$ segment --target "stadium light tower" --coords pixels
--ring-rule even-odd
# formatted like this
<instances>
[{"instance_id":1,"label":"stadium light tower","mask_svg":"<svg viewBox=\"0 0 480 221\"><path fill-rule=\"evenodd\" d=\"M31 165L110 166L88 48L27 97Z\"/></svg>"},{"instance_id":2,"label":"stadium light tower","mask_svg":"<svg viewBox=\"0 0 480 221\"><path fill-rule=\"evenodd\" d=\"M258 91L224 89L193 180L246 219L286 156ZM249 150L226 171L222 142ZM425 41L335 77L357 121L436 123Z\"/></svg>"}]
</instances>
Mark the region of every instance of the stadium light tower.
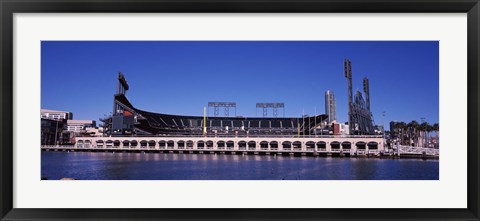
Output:
<instances>
[{"instance_id":1,"label":"stadium light tower","mask_svg":"<svg viewBox=\"0 0 480 221\"><path fill-rule=\"evenodd\" d=\"M363 87L365 95L366 101L366 107L369 112L370 110L370 94L369 85L369 81L367 77L366 76L363 80Z\"/></svg>"},{"instance_id":2,"label":"stadium light tower","mask_svg":"<svg viewBox=\"0 0 480 221\"><path fill-rule=\"evenodd\" d=\"M263 110L263 117L267 117L269 108L273 109L273 117L278 117L278 108L282 108L283 110L283 115L285 115L284 103L256 103L256 108L262 108Z\"/></svg>"},{"instance_id":3,"label":"stadium light tower","mask_svg":"<svg viewBox=\"0 0 480 221\"><path fill-rule=\"evenodd\" d=\"M224 108L224 113L227 118L229 115L229 108L231 107L235 108L235 117L236 115L236 103L234 102L208 102L208 106L209 108L212 107L214 108L214 116L217 117L219 116L219 108L222 107Z\"/></svg>"}]
</instances>

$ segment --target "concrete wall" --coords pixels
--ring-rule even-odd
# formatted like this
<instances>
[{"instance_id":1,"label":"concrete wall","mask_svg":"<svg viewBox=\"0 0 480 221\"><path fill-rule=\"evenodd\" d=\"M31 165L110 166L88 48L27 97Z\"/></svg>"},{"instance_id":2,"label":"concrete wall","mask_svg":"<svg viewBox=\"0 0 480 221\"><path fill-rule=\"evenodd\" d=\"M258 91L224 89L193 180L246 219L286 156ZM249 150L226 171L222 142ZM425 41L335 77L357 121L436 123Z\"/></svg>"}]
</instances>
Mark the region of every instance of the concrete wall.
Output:
<instances>
[{"instance_id":1,"label":"concrete wall","mask_svg":"<svg viewBox=\"0 0 480 221\"><path fill-rule=\"evenodd\" d=\"M365 136L363 137L326 137L328 138L312 137L307 138L299 137L216 137L76 137L77 147L94 148L125 148L132 149L131 145L125 146L123 141L129 141L130 144L133 141L137 141L136 148L159 149L170 149L175 150L180 149L207 150L272 150L270 145L272 141L276 141L278 144L278 150L284 150L282 144L286 141L291 142L291 148L293 151L293 142L300 142L301 146L302 147L295 150L308 151L319 151L334 152L342 150L344 151L367 151L369 150L380 151L384 150L384 146L383 139L378 137L371 137ZM351 142L351 149L343 148L341 144L338 149L335 148L335 142L343 143L344 142ZM378 145L377 149L372 149L367 146L368 142L376 142ZM261 142L266 140L269 144L267 148L261 148ZM234 142L233 147L228 149L226 144L229 140ZM244 149L238 145L242 141L247 142L247 147ZM193 148L187 148L186 141L193 141ZM314 148L307 148L307 142L314 142L315 144ZM326 142L326 148L319 148L318 142ZM250 149L248 146L248 142L255 141L255 147ZM217 146L219 141L225 141L225 147L223 148ZM206 143L208 141L213 141L213 146L209 149L208 149ZM197 144L201 141L205 142L204 148L199 148ZM184 147L179 147L178 142L183 140L185 143ZM356 147L365 142L365 149L358 148ZM167 144L168 141L173 141L173 145L169 148ZM159 143L161 141L165 141L165 147L161 147ZM155 141L155 145L149 145L148 141ZM100 145L98 141L103 141L103 145Z\"/></svg>"}]
</instances>

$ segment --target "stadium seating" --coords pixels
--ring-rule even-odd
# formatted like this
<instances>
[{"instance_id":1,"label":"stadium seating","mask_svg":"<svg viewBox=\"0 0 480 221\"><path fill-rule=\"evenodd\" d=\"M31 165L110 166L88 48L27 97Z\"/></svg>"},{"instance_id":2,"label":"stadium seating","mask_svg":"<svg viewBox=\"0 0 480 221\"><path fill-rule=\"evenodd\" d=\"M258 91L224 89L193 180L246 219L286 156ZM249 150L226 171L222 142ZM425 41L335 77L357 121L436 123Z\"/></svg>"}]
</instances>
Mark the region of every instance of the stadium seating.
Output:
<instances>
[{"instance_id":1,"label":"stadium seating","mask_svg":"<svg viewBox=\"0 0 480 221\"><path fill-rule=\"evenodd\" d=\"M315 123L319 124L321 121L326 119L327 115L319 115L308 118L288 118L256 117L252 118L238 117L207 117L207 134L219 134L228 136L265 135L297 135L299 125L302 132L309 128L315 127ZM203 116L188 116L164 114L148 112L134 108L124 95L116 95L115 100L131 110L138 118L134 126L137 133L156 135L200 135L204 133L203 128Z\"/></svg>"}]
</instances>

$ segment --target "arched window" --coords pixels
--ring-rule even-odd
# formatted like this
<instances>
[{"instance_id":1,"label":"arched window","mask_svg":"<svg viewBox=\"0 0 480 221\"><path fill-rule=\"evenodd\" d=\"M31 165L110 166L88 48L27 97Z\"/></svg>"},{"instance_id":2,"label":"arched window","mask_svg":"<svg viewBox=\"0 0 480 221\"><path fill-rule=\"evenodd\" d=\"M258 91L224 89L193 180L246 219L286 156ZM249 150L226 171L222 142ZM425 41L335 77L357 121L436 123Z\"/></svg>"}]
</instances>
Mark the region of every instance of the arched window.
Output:
<instances>
[{"instance_id":1,"label":"arched window","mask_svg":"<svg viewBox=\"0 0 480 221\"><path fill-rule=\"evenodd\" d=\"M206 143L207 150L208 149L213 149L213 146L214 142L210 140L209 139Z\"/></svg>"},{"instance_id":2,"label":"arched window","mask_svg":"<svg viewBox=\"0 0 480 221\"><path fill-rule=\"evenodd\" d=\"M234 147L234 141L227 141L226 143L227 149L233 149Z\"/></svg>"},{"instance_id":3,"label":"arched window","mask_svg":"<svg viewBox=\"0 0 480 221\"><path fill-rule=\"evenodd\" d=\"M378 143L376 142L371 141L373 142L368 142L367 147L368 145L368 149L378 149Z\"/></svg>"},{"instance_id":4,"label":"arched window","mask_svg":"<svg viewBox=\"0 0 480 221\"><path fill-rule=\"evenodd\" d=\"M254 141L249 141L248 144L248 148L251 149L255 149L256 147L256 142Z\"/></svg>"},{"instance_id":5,"label":"arched window","mask_svg":"<svg viewBox=\"0 0 480 221\"><path fill-rule=\"evenodd\" d=\"M184 149L185 147L185 141L181 140L180 139L177 143L178 149Z\"/></svg>"},{"instance_id":6,"label":"arched window","mask_svg":"<svg viewBox=\"0 0 480 221\"><path fill-rule=\"evenodd\" d=\"M238 146L240 150L245 149L246 149L247 144L246 141L239 141L238 144Z\"/></svg>"},{"instance_id":7,"label":"arched window","mask_svg":"<svg viewBox=\"0 0 480 221\"><path fill-rule=\"evenodd\" d=\"M173 149L174 147L174 141L173 140L169 140L168 142L167 140L167 148L169 149Z\"/></svg>"},{"instance_id":8,"label":"arched window","mask_svg":"<svg viewBox=\"0 0 480 221\"><path fill-rule=\"evenodd\" d=\"M205 147L205 142L203 140L199 140L197 143L197 149L204 149Z\"/></svg>"},{"instance_id":9,"label":"arched window","mask_svg":"<svg viewBox=\"0 0 480 221\"><path fill-rule=\"evenodd\" d=\"M156 145L156 141L152 140L148 141L148 148L153 149L154 149Z\"/></svg>"},{"instance_id":10,"label":"arched window","mask_svg":"<svg viewBox=\"0 0 480 221\"><path fill-rule=\"evenodd\" d=\"M342 145L342 149L351 149L351 142L345 141L343 143L342 141L341 147Z\"/></svg>"},{"instance_id":11,"label":"arched window","mask_svg":"<svg viewBox=\"0 0 480 221\"><path fill-rule=\"evenodd\" d=\"M119 140L115 140L114 142L113 140L113 147L115 148L119 148L121 142Z\"/></svg>"},{"instance_id":12,"label":"arched window","mask_svg":"<svg viewBox=\"0 0 480 221\"><path fill-rule=\"evenodd\" d=\"M140 140L140 148L147 148L147 146L148 142L146 140L142 140L141 142Z\"/></svg>"},{"instance_id":13,"label":"arched window","mask_svg":"<svg viewBox=\"0 0 480 221\"><path fill-rule=\"evenodd\" d=\"M274 150L278 149L278 142L276 141L271 141L270 144L270 149Z\"/></svg>"},{"instance_id":14,"label":"arched window","mask_svg":"<svg viewBox=\"0 0 480 221\"><path fill-rule=\"evenodd\" d=\"M192 149L194 144L195 143L191 140L189 140L185 143L187 144L187 148Z\"/></svg>"},{"instance_id":15,"label":"arched window","mask_svg":"<svg viewBox=\"0 0 480 221\"><path fill-rule=\"evenodd\" d=\"M309 142L306 142L306 149L311 151L312 150L316 149L315 148L315 142L311 141L307 141Z\"/></svg>"},{"instance_id":16,"label":"arched window","mask_svg":"<svg viewBox=\"0 0 480 221\"><path fill-rule=\"evenodd\" d=\"M139 143L135 140L132 140L130 143L130 147L132 148L136 148L138 144Z\"/></svg>"},{"instance_id":17,"label":"arched window","mask_svg":"<svg viewBox=\"0 0 480 221\"><path fill-rule=\"evenodd\" d=\"M366 149L366 143L362 141L358 142L355 143L357 144L355 144L358 150L359 149Z\"/></svg>"},{"instance_id":18,"label":"arched window","mask_svg":"<svg viewBox=\"0 0 480 221\"><path fill-rule=\"evenodd\" d=\"M300 141L296 141L294 142L293 143L293 148L298 150L299 149L303 148L302 147L302 143Z\"/></svg>"},{"instance_id":19,"label":"arched window","mask_svg":"<svg viewBox=\"0 0 480 221\"><path fill-rule=\"evenodd\" d=\"M126 140L124 140L123 142L122 140L123 146L123 148L129 148L130 144L130 141Z\"/></svg>"},{"instance_id":20,"label":"arched window","mask_svg":"<svg viewBox=\"0 0 480 221\"><path fill-rule=\"evenodd\" d=\"M165 140L161 140L160 142L159 140L159 148L161 149L165 149L166 147L166 141Z\"/></svg>"},{"instance_id":21,"label":"arched window","mask_svg":"<svg viewBox=\"0 0 480 221\"><path fill-rule=\"evenodd\" d=\"M332 149L340 149L340 142L336 141L334 141L330 143Z\"/></svg>"},{"instance_id":22,"label":"arched window","mask_svg":"<svg viewBox=\"0 0 480 221\"><path fill-rule=\"evenodd\" d=\"M326 142L322 141L320 141L316 143L317 147L317 149L320 149L318 150L322 149L326 149L326 144L327 146Z\"/></svg>"},{"instance_id":23,"label":"arched window","mask_svg":"<svg viewBox=\"0 0 480 221\"><path fill-rule=\"evenodd\" d=\"M220 141L217 142L217 145L219 149L224 149L225 147L225 141L220 140Z\"/></svg>"}]
</instances>

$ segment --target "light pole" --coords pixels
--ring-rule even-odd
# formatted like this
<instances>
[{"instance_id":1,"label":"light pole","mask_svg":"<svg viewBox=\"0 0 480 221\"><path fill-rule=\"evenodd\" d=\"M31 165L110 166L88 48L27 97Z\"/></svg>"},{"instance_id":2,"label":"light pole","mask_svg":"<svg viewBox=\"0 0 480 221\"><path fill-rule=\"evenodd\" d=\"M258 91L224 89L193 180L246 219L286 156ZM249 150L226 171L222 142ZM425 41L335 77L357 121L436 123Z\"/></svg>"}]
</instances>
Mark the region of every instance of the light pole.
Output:
<instances>
[{"instance_id":1,"label":"light pole","mask_svg":"<svg viewBox=\"0 0 480 221\"><path fill-rule=\"evenodd\" d=\"M382 114L382 128L383 142L384 146L386 142L385 141L385 130L384 121L385 113L387 112L383 111Z\"/></svg>"},{"instance_id":2,"label":"light pole","mask_svg":"<svg viewBox=\"0 0 480 221\"><path fill-rule=\"evenodd\" d=\"M310 116L308 116L308 121L309 125L308 126L309 129L308 134L310 138L311 132L311 127Z\"/></svg>"},{"instance_id":3,"label":"light pole","mask_svg":"<svg viewBox=\"0 0 480 221\"><path fill-rule=\"evenodd\" d=\"M302 131L303 129L302 134L303 136L301 137L305 137L305 121L304 116L305 118L304 110L303 108L302 113Z\"/></svg>"},{"instance_id":4,"label":"light pole","mask_svg":"<svg viewBox=\"0 0 480 221\"><path fill-rule=\"evenodd\" d=\"M422 148L426 147L425 146L425 135L426 135L424 131L422 131ZM420 119L421 119L422 124L426 122L425 119L425 117L421 117Z\"/></svg>"},{"instance_id":5,"label":"light pole","mask_svg":"<svg viewBox=\"0 0 480 221\"><path fill-rule=\"evenodd\" d=\"M56 120L55 136L55 140L54 145L57 145L57 138L58 124L58 120Z\"/></svg>"},{"instance_id":6,"label":"light pole","mask_svg":"<svg viewBox=\"0 0 480 221\"><path fill-rule=\"evenodd\" d=\"M316 121L317 116L316 111L316 107L315 107L314 122L315 127L314 128L314 132L315 138L317 134L316 133L317 129L316 131L317 126Z\"/></svg>"}]
</instances>

